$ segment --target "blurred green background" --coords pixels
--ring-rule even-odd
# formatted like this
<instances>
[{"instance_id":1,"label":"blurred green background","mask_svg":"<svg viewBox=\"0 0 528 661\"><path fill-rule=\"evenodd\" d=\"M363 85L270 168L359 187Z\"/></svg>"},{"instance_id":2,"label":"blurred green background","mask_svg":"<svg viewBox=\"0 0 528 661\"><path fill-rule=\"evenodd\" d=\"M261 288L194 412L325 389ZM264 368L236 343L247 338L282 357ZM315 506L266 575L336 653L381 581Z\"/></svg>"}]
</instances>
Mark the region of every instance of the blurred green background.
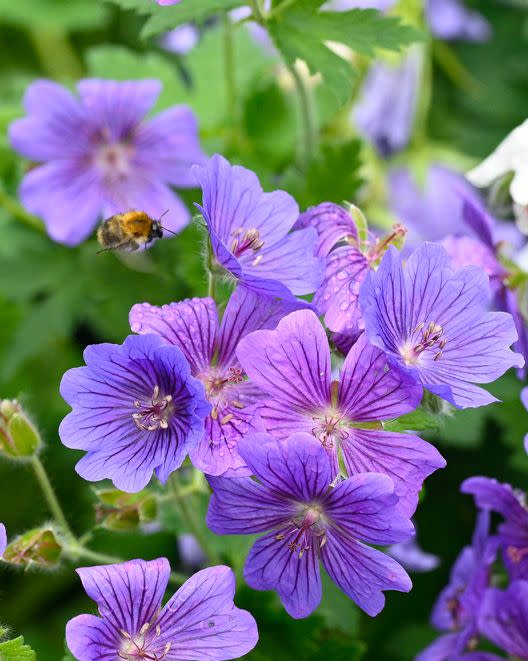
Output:
<instances>
[{"instance_id":1,"label":"blurred green background","mask_svg":"<svg viewBox=\"0 0 528 661\"><path fill-rule=\"evenodd\" d=\"M165 84L157 110L181 102L189 103L198 115L204 147L210 153L217 151L256 170L266 187L283 187L295 194L302 207L326 200L351 200L384 216L383 166L355 136L347 120L347 113L323 87L315 89L322 148L306 177L294 168L298 128L295 97L281 82L277 59L254 42L244 28L235 33L237 109L233 116L225 93L221 25L212 21L198 46L184 58L162 51L155 40L142 40L139 35L143 20L137 14L97 0L0 0L0 396L20 399L40 428L47 447L43 458L74 531L80 534L94 524L93 492L73 471L80 454L62 447L56 429L67 408L57 392L63 371L81 363L82 348L93 341L121 341L128 332L128 311L135 302L165 303L207 291L202 264L202 231L196 222L175 239L160 242L142 258L132 259L109 253L98 255L94 239L73 250L53 243L16 203L16 190L26 164L10 150L6 135L9 122L22 115L21 100L26 86L37 77L50 77L71 86L78 77L95 76L118 79L156 77ZM389 592L387 608L374 620L362 614L332 586L327 585L322 606L309 620L295 621L286 616L275 595L252 592L240 582L237 604L251 610L259 623L261 642L248 659L367 659L371 661L407 661L435 636L427 623L434 598L446 582L450 565L471 534L475 514L470 499L459 494L459 483L469 475L484 474L526 488L528 460L522 446L528 418L518 399L521 385L511 373L490 389L505 401L480 410L460 413L446 421L434 437L449 465L430 478L416 518L421 547L441 557L441 567L427 575L414 575L414 589L408 596ZM489 43L449 45L449 52L432 44L432 95L425 136L396 160L420 168L441 154L444 163L459 167L484 157L512 128L525 119L528 107L528 14L521 4L486 0L470 3L489 19L494 33ZM70 565L49 573L21 572L0 568L0 620L34 647L41 661L60 661L64 655L64 623L77 613L94 611ZM29 467L0 459L0 518L12 536L50 519ZM127 558L166 555L177 570L179 563L175 534L181 524L167 516L167 531L129 534L95 530L93 547ZM247 545L219 540L218 549L239 568ZM183 197L190 203L200 199L197 191L186 191Z\"/></svg>"}]
</instances>

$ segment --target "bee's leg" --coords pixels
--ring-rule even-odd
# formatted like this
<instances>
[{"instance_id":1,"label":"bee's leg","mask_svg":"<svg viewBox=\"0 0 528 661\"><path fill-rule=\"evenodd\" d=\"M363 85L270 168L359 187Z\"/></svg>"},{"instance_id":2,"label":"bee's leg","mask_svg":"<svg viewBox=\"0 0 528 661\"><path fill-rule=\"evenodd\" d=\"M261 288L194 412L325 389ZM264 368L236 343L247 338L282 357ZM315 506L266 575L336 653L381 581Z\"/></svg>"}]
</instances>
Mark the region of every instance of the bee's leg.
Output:
<instances>
[{"instance_id":1,"label":"bee's leg","mask_svg":"<svg viewBox=\"0 0 528 661\"><path fill-rule=\"evenodd\" d=\"M110 248L105 248L100 250L95 254L99 254L106 251L111 251L123 249L129 249L130 251L134 251L138 249L138 245L135 240L127 240L124 241Z\"/></svg>"}]
</instances>

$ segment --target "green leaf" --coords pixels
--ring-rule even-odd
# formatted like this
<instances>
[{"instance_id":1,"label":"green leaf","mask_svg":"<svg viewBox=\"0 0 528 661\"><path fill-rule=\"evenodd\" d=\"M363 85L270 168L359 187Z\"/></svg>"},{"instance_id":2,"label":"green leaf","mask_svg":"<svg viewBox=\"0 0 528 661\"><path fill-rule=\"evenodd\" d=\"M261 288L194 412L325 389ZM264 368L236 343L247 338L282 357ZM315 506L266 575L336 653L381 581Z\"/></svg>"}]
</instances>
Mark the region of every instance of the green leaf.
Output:
<instances>
[{"instance_id":1,"label":"green leaf","mask_svg":"<svg viewBox=\"0 0 528 661\"><path fill-rule=\"evenodd\" d=\"M21 636L18 638L0 643L0 661L36 661L37 657L35 652L30 647L24 643L24 638Z\"/></svg>"},{"instance_id":2,"label":"green leaf","mask_svg":"<svg viewBox=\"0 0 528 661\"><path fill-rule=\"evenodd\" d=\"M68 30L94 29L103 25L106 17L106 7L100 2L81 0L16 0L0 0L0 23L12 23L23 27L32 26L50 27L54 29L60 28Z\"/></svg>"},{"instance_id":3,"label":"green leaf","mask_svg":"<svg viewBox=\"0 0 528 661\"><path fill-rule=\"evenodd\" d=\"M372 56L376 49L398 50L421 37L421 33L412 27L402 24L399 18L383 16L378 10L366 10L356 9L344 12L318 11L320 0L308 0L295 3L286 10L277 14L268 24L269 31L277 47L291 67L297 59L304 60L313 74L319 72L342 104L347 101L351 93L355 72L351 64L335 54L325 43L331 41L342 43L363 55Z\"/></svg>"},{"instance_id":4,"label":"green leaf","mask_svg":"<svg viewBox=\"0 0 528 661\"><path fill-rule=\"evenodd\" d=\"M439 416L432 413L421 408L419 408L411 413L401 416L395 420L389 421L384 423L384 428L391 431L400 432L409 430L420 431L425 431L438 430L441 425L441 420Z\"/></svg>"}]
</instances>

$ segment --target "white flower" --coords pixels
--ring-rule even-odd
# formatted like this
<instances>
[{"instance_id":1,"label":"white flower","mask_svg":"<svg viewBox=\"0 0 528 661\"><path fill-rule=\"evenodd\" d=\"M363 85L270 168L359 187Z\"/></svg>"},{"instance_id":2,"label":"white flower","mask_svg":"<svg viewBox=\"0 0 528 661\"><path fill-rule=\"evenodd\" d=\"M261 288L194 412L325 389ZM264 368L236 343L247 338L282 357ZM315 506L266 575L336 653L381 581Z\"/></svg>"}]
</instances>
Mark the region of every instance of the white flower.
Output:
<instances>
[{"instance_id":1,"label":"white flower","mask_svg":"<svg viewBox=\"0 0 528 661\"><path fill-rule=\"evenodd\" d=\"M498 178L510 172L514 173L510 186L510 191L513 201L524 208L528 205L528 118L510 133L499 145L492 154L485 159L479 166L467 173L467 177L472 184L478 187L484 187L489 185Z\"/></svg>"}]
</instances>

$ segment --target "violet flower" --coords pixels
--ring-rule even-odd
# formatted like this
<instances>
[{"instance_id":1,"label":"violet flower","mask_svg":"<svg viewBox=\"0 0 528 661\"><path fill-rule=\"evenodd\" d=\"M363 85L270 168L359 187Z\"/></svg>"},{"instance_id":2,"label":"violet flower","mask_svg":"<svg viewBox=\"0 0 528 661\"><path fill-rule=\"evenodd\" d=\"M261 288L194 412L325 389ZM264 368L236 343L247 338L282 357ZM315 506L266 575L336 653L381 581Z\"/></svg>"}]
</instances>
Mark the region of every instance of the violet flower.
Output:
<instances>
[{"instance_id":1,"label":"violet flower","mask_svg":"<svg viewBox=\"0 0 528 661\"><path fill-rule=\"evenodd\" d=\"M482 15L465 7L462 0L426 0L426 17L433 35L440 39L447 40L461 40L479 42L487 41L491 34L490 24Z\"/></svg>"},{"instance_id":2,"label":"violet flower","mask_svg":"<svg viewBox=\"0 0 528 661\"><path fill-rule=\"evenodd\" d=\"M434 607L431 620L434 627L440 631L446 632L416 657L414 661L452 661L459 658L466 660L464 652L471 648L477 637L477 623L482 600L490 581L491 567L495 559L497 550L497 540L489 535L489 512L480 512L471 545L462 550L451 571L449 583L440 594Z\"/></svg>"},{"instance_id":3,"label":"violet flower","mask_svg":"<svg viewBox=\"0 0 528 661\"><path fill-rule=\"evenodd\" d=\"M439 557L424 551L419 545L415 537L411 540L392 545L386 549L386 552L400 563L407 571L412 572L423 573L431 571L437 568L440 563Z\"/></svg>"},{"instance_id":4,"label":"violet flower","mask_svg":"<svg viewBox=\"0 0 528 661\"><path fill-rule=\"evenodd\" d=\"M292 299L292 294L301 295L313 292L323 279L324 260L315 256L317 237L315 230L310 228L289 232L299 215L296 201L284 191L264 193L255 174L249 170L237 165L233 166L221 156L216 153L207 165L193 168L203 190L203 206L198 206L205 219L210 237L212 251L219 265L238 281L260 293L273 296Z\"/></svg>"},{"instance_id":5,"label":"violet flower","mask_svg":"<svg viewBox=\"0 0 528 661\"><path fill-rule=\"evenodd\" d=\"M445 461L434 447L414 435L385 431L381 421L392 419L414 410L420 404L422 389L413 379L390 368L384 353L368 343L364 334L360 337L347 356L338 381L332 381L329 346L324 328L311 310L302 310L290 314L279 322L276 330L255 331L238 344L237 355L252 383L267 395L259 406L259 412L267 432L281 440L298 430L314 435L330 457L334 478L343 466L350 476L364 472L386 473L394 482L394 491L400 499L398 507L407 517L414 512L423 480L435 470L445 465Z\"/></svg>"},{"instance_id":6,"label":"violet flower","mask_svg":"<svg viewBox=\"0 0 528 661\"><path fill-rule=\"evenodd\" d=\"M61 395L73 409L63 420L59 429L61 441L68 447L87 451L86 455L77 463L76 470L84 479L94 481L110 478L118 489L128 492L137 492L147 485L154 470L160 481L165 482L171 473L180 466L188 452L197 446L203 435L204 419L210 411L201 382L191 376L188 362L178 347L165 344L160 338L151 335L146 337L128 336L122 345L102 344L88 346L83 353L86 366L68 370L63 376L60 389Z\"/></svg>"},{"instance_id":7,"label":"violet flower","mask_svg":"<svg viewBox=\"0 0 528 661\"><path fill-rule=\"evenodd\" d=\"M197 185L191 173L191 164L203 162L205 157L199 145L196 119L191 109L184 105L171 107L151 119L145 120L145 116L153 107L161 90L161 83L157 80L117 82L108 80L86 79L77 83L79 98L57 83L43 80L31 84L26 92L24 102L27 117L14 121L9 130L11 143L14 149L29 159L43 164L26 173L20 188L20 197L27 210L43 218L49 235L55 240L70 246L76 245L88 237L100 218L131 209L140 209L157 218L165 211L163 223L170 231L179 231L189 222L190 215L182 200L171 191L169 184L187 188Z\"/></svg>"},{"instance_id":8,"label":"violet flower","mask_svg":"<svg viewBox=\"0 0 528 661\"><path fill-rule=\"evenodd\" d=\"M486 592L479 616L479 628L482 634L514 659L528 659L528 581L517 580L512 582L505 592L495 588L489 588Z\"/></svg>"},{"instance_id":9,"label":"violet flower","mask_svg":"<svg viewBox=\"0 0 528 661\"><path fill-rule=\"evenodd\" d=\"M522 367L525 359L519 354L513 353L509 347L517 338L514 322L510 314L502 312L489 312L487 308L489 295L488 278L480 268L467 267L455 272L451 269L449 256L442 246L426 243L412 254L404 266L401 255L391 246L385 254L376 273L370 270L360 291L360 302L367 336L372 343L386 352L390 362L432 392L459 408L476 407L496 401L495 397L473 383L489 383L497 379L511 366Z\"/></svg>"},{"instance_id":10,"label":"violet flower","mask_svg":"<svg viewBox=\"0 0 528 661\"><path fill-rule=\"evenodd\" d=\"M169 581L170 567L167 559L160 558L152 561L134 560L120 564L76 569L86 592L98 605L99 617L88 614L80 615L69 621L66 627L66 641L71 652L78 661L134 661L138 659L157 661L179 661L190 659L206 659L210 661L222 661L241 657L256 646L258 635L255 619L249 613L234 606L235 578L230 568L225 566L215 566L198 572L188 579L162 608L162 599Z\"/></svg>"},{"instance_id":11,"label":"violet flower","mask_svg":"<svg viewBox=\"0 0 528 661\"><path fill-rule=\"evenodd\" d=\"M191 51L198 42L200 37L200 32L196 24L192 23L186 23L166 33L160 38L159 43L162 48L170 52L180 55L184 55Z\"/></svg>"},{"instance_id":12,"label":"violet flower","mask_svg":"<svg viewBox=\"0 0 528 661\"><path fill-rule=\"evenodd\" d=\"M264 434L249 435L240 442L239 451L259 482L249 478L209 478L213 491L207 515L207 525L218 534L250 534L270 531L255 542L247 558L244 569L245 580L253 589L277 591L288 613L295 618L304 618L316 609L321 599L322 591L319 563L323 563L325 570L342 591L373 617L384 608L383 590L410 591L412 581L397 562L367 544L387 544L408 539L413 535L413 524L397 511L393 484L389 476L372 473L363 473L333 484L334 470L326 452L312 435L297 432L282 442Z\"/></svg>"},{"instance_id":13,"label":"violet flower","mask_svg":"<svg viewBox=\"0 0 528 661\"><path fill-rule=\"evenodd\" d=\"M411 48L398 66L392 66L380 61L374 63L368 73L359 99L354 108L353 119L358 131L373 144L380 155L386 158L406 147L409 142L415 118L422 65L422 57L419 49Z\"/></svg>"},{"instance_id":14,"label":"violet flower","mask_svg":"<svg viewBox=\"0 0 528 661\"><path fill-rule=\"evenodd\" d=\"M6 529L4 524L0 523L0 558L3 554L7 546L7 540Z\"/></svg>"},{"instance_id":15,"label":"violet flower","mask_svg":"<svg viewBox=\"0 0 528 661\"><path fill-rule=\"evenodd\" d=\"M484 510L494 511L502 515L504 520L498 527L498 538L503 552L505 564L511 577L523 579L528 579L528 507L526 501L525 494L519 491L514 491L509 484L503 484L493 479L484 477L473 477L466 480L461 487L462 492L473 496L478 507Z\"/></svg>"},{"instance_id":16,"label":"violet flower","mask_svg":"<svg viewBox=\"0 0 528 661\"><path fill-rule=\"evenodd\" d=\"M189 451L193 464L201 470L212 475L218 475L230 471L240 471L246 475L245 465L238 452L237 445L240 438L249 432L264 430L254 404L262 396L255 385L247 381L235 354L239 341L249 333L259 328L274 328L282 317L289 312L307 306L301 301L288 303L262 296L239 286L231 296L220 324L216 306L212 298L195 298L158 307L146 303L133 306L130 313L131 330L140 334L155 333L167 343L180 347L190 365L192 375L204 384L207 401L213 406L205 421L205 430L200 442Z\"/></svg>"},{"instance_id":17,"label":"violet flower","mask_svg":"<svg viewBox=\"0 0 528 661\"><path fill-rule=\"evenodd\" d=\"M177 4L182 0L156 0L157 3L162 6L167 6Z\"/></svg>"}]
</instances>

